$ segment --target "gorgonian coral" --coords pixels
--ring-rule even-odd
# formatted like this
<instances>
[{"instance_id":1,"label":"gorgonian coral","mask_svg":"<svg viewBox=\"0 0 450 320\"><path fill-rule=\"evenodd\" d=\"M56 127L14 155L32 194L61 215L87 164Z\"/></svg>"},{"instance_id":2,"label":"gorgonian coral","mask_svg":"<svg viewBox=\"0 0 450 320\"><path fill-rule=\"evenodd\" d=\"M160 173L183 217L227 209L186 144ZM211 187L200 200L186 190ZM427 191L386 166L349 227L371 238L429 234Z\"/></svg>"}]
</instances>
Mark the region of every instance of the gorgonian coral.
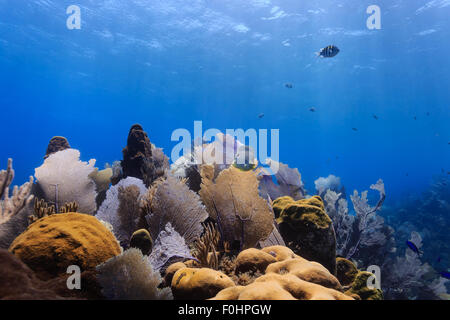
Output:
<instances>
[{"instance_id":1,"label":"gorgonian coral","mask_svg":"<svg viewBox=\"0 0 450 320\"><path fill-rule=\"evenodd\" d=\"M141 207L146 219L152 238L156 239L165 226L170 222L174 229L185 239L188 244L192 243L201 235L203 228L201 224L208 216L208 214L196 193L189 189L185 182L175 177L168 175L166 179L155 182L142 200Z\"/></svg>"},{"instance_id":2,"label":"gorgonian coral","mask_svg":"<svg viewBox=\"0 0 450 320\"><path fill-rule=\"evenodd\" d=\"M175 230L170 223L166 224L164 229L159 233L151 253L148 258L149 261L154 270L162 270L171 263L175 262L176 260L180 260L195 259L191 254L190 250L186 243L184 238Z\"/></svg>"},{"instance_id":3,"label":"gorgonian coral","mask_svg":"<svg viewBox=\"0 0 450 320\"><path fill-rule=\"evenodd\" d=\"M172 295L170 288L159 289L158 287L162 281L160 274L152 268L151 264L138 248L130 248L119 255L101 264L96 268L98 273L97 278L102 288L102 293L107 299L126 300L172 300Z\"/></svg>"},{"instance_id":4,"label":"gorgonian coral","mask_svg":"<svg viewBox=\"0 0 450 320\"><path fill-rule=\"evenodd\" d=\"M385 194L383 181L381 179L375 184L370 186L370 189L379 191L380 197L376 205L372 207L368 204L367 191L362 192L360 197L356 189L351 197L355 214L350 216L346 199L342 198L341 195L331 190L326 191L324 197L326 211L332 220L336 232L337 248L337 254L348 259L354 258L361 259L362 254L359 249L364 246L366 250L374 252L375 248L381 248L387 244L391 244L392 229L386 226L383 219L375 213L381 208L385 198ZM388 251L393 249L386 248L381 251Z\"/></svg>"},{"instance_id":5,"label":"gorgonian coral","mask_svg":"<svg viewBox=\"0 0 450 320\"><path fill-rule=\"evenodd\" d=\"M41 166L35 169L35 176L37 180L34 194L41 199L45 199L46 202L54 204L57 212L59 212L59 206L74 201L78 203L80 211L89 214L95 214L97 209L96 198L97 195L95 182L90 178L90 174L96 169L94 167L96 160L92 159L87 162L80 161L80 152L75 149L66 149L49 155Z\"/></svg>"},{"instance_id":6,"label":"gorgonian coral","mask_svg":"<svg viewBox=\"0 0 450 320\"><path fill-rule=\"evenodd\" d=\"M258 175L260 193L262 197L267 199L269 198L273 200L285 196L289 196L295 200L299 200L304 198L306 193L304 187L300 174L297 168L289 168L288 165L281 163L271 159L267 159L266 162L267 167L260 167L256 170ZM272 181L275 177L276 182Z\"/></svg>"},{"instance_id":7,"label":"gorgonian coral","mask_svg":"<svg viewBox=\"0 0 450 320\"><path fill-rule=\"evenodd\" d=\"M141 199L147 190L142 180L133 177L129 177L122 180L117 184L113 186L107 191L106 198L100 207L96 215L96 217L100 220L106 221L112 225L114 234L123 247L127 248L130 239L133 232L140 228L139 223L140 212L139 203Z\"/></svg>"},{"instance_id":8,"label":"gorgonian coral","mask_svg":"<svg viewBox=\"0 0 450 320\"><path fill-rule=\"evenodd\" d=\"M211 218L217 223L222 242L228 242L239 241L241 249L254 247L258 242L267 238L273 230L274 215L267 201L259 196L257 175L252 171L242 171L232 166L224 170L216 177L214 167L210 165L204 165L201 170L202 178L202 183L200 195L206 207Z\"/></svg>"}]
</instances>

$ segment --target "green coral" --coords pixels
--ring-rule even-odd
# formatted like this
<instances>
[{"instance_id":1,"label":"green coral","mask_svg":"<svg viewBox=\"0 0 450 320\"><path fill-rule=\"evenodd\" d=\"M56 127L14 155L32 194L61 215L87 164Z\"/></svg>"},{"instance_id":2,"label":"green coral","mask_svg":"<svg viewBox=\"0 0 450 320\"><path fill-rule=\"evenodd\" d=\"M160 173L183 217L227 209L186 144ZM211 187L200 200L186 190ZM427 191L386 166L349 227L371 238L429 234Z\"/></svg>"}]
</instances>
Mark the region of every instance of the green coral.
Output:
<instances>
[{"instance_id":1,"label":"green coral","mask_svg":"<svg viewBox=\"0 0 450 320\"><path fill-rule=\"evenodd\" d=\"M149 232L145 229L141 229L134 232L131 237L130 243L130 247L140 249L143 254L144 255L148 255L152 252L153 242Z\"/></svg>"},{"instance_id":2,"label":"green coral","mask_svg":"<svg viewBox=\"0 0 450 320\"><path fill-rule=\"evenodd\" d=\"M298 229L300 225L311 224L320 228L328 228L332 221L325 212L323 200L318 196L313 196L312 198L295 201L289 197L283 197L274 201L274 206L277 207L277 210L282 209L277 220L278 224L287 223L294 229Z\"/></svg>"},{"instance_id":3,"label":"green coral","mask_svg":"<svg viewBox=\"0 0 450 320\"><path fill-rule=\"evenodd\" d=\"M336 258L336 271L337 269L336 275L338 279L343 286L347 286L352 284L356 277L359 271L356 267L351 261L341 257Z\"/></svg>"},{"instance_id":4,"label":"green coral","mask_svg":"<svg viewBox=\"0 0 450 320\"><path fill-rule=\"evenodd\" d=\"M306 259L318 262L325 266L334 275L336 271L336 240L333 225L331 220L325 211L323 200L318 196L314 196L310 198L296 201L290 197L286 196L274 200L272 204L275 215L280 215L276 218L279 228L280 234L291 249L297 254Z\"/></svg>"},{"instance_id":5,"label":"green coral","mask_svg":"<svg viewBox=\"0 0 450 320\"><path fill-rule=\"evenodd\" d=\"M375 274L365 271L360 271L356 276L349 290L344 293L349 294L347 295L356 294L363 300L383 300L383 294L381 290L374 288L370 289L367 285L367 280Z\"/></svg>"}]
</instances>

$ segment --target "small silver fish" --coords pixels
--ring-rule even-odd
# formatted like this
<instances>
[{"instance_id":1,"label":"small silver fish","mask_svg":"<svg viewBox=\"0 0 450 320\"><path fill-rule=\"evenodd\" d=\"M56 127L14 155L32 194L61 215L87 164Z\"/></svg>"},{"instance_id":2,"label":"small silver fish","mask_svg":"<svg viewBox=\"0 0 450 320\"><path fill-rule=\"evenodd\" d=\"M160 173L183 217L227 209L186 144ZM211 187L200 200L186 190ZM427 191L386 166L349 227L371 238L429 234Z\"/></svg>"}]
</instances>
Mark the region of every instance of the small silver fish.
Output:
<instances>
[{"instance_id":1,"label":"small silver fish","mask_svg":"<svg viewBox=\"0 0 450 320\"><path fill-rule=\"evenodd\" d=\"M264 113L260 113L258 116L259 119L263 118L265 115Z\"/></svg>"},{"instance_id":2,"label":"small silver fish","mask_svg":"<svg viewBox=\"0 0 450 320\"><path fill-rule=\"evenodd\" d=\"M313 107L312 107L308 110L311 112L315 112L317 110Z\"/></svg>"},{"instance_id":3,"label":"small silver fish","mask_svg":"<svg viewBox=\"0 0 450 320\"><path fill-rule=\"evenodd\" d=\"M318 52L315 54L319 57L326 58L331 58L335 56L340 52L339 48L333 45L326 46L328 47L323 48Z\"/></svg>"}]
</instances>

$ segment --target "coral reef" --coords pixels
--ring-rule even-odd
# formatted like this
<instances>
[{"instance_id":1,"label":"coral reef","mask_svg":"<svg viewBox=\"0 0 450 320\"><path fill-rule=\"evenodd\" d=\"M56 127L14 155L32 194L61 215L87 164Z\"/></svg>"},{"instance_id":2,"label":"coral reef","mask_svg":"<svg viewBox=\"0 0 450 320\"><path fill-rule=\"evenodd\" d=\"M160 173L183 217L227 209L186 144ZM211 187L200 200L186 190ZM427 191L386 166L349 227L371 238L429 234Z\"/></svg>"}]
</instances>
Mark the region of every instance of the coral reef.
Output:
<instances>
[{"instance_id":1,"label":"coral reef","mask_svg":"<svg viewBox=\"0 0 450 320\"><path fill-rule=\"evenodd\" d=\"M392 261L390 261L390 272L383 277L382 286L384 293L388 299L428 299L440 299L441 295L447 293L445 285L449 282L447 279L436 277L437 272L427 263L422 262L418 254L409 249L406 249L404 256L398 256ZM421 235L416 232L412 232L409 239L419 250L423 247Z\"/></svg>"},{"instance_id":2,"label":"coral reef","mask_svg":"<svg viewBox=\"0 0 450 320\"><path fill-rule=\"evenodd\" d=\"M79 206L79 211L94 215L97 209L96 198L97 195L95 183L89 176L94 170L95 159L91 159L88 163L80 161L80 152L75 149L66 149L52 154L48 157L40 167L35 169L35 176L37 180L33 193L37 197L55 205L56 211L59 212L59 207L64 204L75 201Z\"/></svg>"},{"instance_id":3,"label":"coral reef","mask_svg":"<svg viewBox=\"0 0 450 320\"><path fill-rule=\"evenodd\" d=\"M40 219L28 227L26 231L16 238L8 250L18 257L33 270L43 279L51 278L66 272L69 265L78 265L82 271L88 270L94 268L99 264L120 253L120 247L112 233L107 229L94 217L90 215L77 213L64 213L51 215Z\"/></svg>"},{"instance_id":4,"label":"coral reef","mask_svg":"<svg viewBox=\"0 0 450 320\"><path fill-rule=\"evenodd\" d=\"M204 203L211 218L217 223L222 242L228 242L239 241L241 249L254 247L259 241L264 240L270 235L274 228L273 224L274 216L272 211L266 200L259 196L258 187L258 181L256 175L253 171L242 171L232 166L224 170L215 178L215 167L208 165L204 165L201 170L202 178L202 186L200 191L200 195Z\"/></svg>"},{"instance_id":5,"label":"coral reef","mask_svg":"<svg viewBox=\"0 0 450 320\"><path fill-rule=\"evenodd\" d=\"M171 300L172 296L170 288L166 288L160 289L159 286L162 281L160 274L153 270L149 262L139 249L134 248L130 248L118 256L112 258L97 266L97 278L102 288L102 293L107 299L122 300Z\"/></svg>"},{"instance_id":6,"label":"coral reef","mask_svg":"<svg viewBox=\"0 0 450 320\"><path fill-rule=\"evenodd\" d=\"M194 192L188 188L184 181L170 175L165 179L156 181L143 198L141 206L144 217L145 216L152 238L156 238L164 226L170 222L173 227L186 241L189 244L193 243L201 234L203 230L201 223L209 216L200 200L199 196Z\"/></svg>"},{"instance_id":7,"label":"coral reef","mask_svg":"<svg viewBox=\"0 0 450 320\"><path fill-rule=\"evenodd\" d=\"M285 197L279 198L273 201L274 212L280 212L277 220L280 232L286 242L296 253L307 259L319 262L323 265L334 275L336 270L335 235L332 222L325 212L323 201L320 197L315 196L311 198L295 201L289 197Z\"/></svg>"},{"instance_id":8,"label":"coral reef","mask_svg":"<svg viewBox=\"0 0 450 320\"><path fill-rule=\"evenodd\" d=\"M353 296L360 298L351 292L347 295L342 292L344 289L336 278L324 267L318 263L309 261L297 255L287 247L279 246L274 246L259 250L252 248L240 252L227 270L219 267L219 271L201 267L197 264L188 262L173 264L166 269L165 278L166 286L170 283L175 299L210 299L214 300L241 299L250 300L293 299L310 300L319 299L342 299L351 300Z\"/></svg>"}]
</instances>

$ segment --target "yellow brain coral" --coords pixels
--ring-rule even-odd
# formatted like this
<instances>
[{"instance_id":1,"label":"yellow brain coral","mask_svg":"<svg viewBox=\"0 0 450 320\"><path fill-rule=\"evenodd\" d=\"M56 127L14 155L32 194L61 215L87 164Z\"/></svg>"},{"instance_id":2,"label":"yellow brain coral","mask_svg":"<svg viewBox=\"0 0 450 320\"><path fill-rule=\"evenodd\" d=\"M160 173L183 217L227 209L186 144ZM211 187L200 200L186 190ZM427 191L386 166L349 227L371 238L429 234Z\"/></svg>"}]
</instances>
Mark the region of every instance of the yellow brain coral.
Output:
<instances>
[{"instance_id":1,"label":"yellow brain coral","mask_svg":"<svg viewBox=\"0 0 450 320\"><path fill-rule=\"evenodd\" d=\"M24 262L42 278L48 278L56 276L67 271L67 267L71 265L76 265L80 267L82 271L94 268L101 263L119 254L121 249L113 234L96 218L90 215L78 213L65 213L63 214L57 214L45 217L30 225L25 232L20 235L14 240L9 249L10 251Z\"/></svg>"},{"instance_id":2,"label":"yellow brain coral","mask_svg":"<svg viewBox=\"0 0 450 320\"><path fill-rule=\"evenodd\" d=\"M214 297L218 292L224 289L235 285L233 281L226 275L218 271L206 268L180 268L173 276L171 286L173 295L175 299L183 299L187 300L198 299L202 300Z\"/></svg>"}]
</instances>

